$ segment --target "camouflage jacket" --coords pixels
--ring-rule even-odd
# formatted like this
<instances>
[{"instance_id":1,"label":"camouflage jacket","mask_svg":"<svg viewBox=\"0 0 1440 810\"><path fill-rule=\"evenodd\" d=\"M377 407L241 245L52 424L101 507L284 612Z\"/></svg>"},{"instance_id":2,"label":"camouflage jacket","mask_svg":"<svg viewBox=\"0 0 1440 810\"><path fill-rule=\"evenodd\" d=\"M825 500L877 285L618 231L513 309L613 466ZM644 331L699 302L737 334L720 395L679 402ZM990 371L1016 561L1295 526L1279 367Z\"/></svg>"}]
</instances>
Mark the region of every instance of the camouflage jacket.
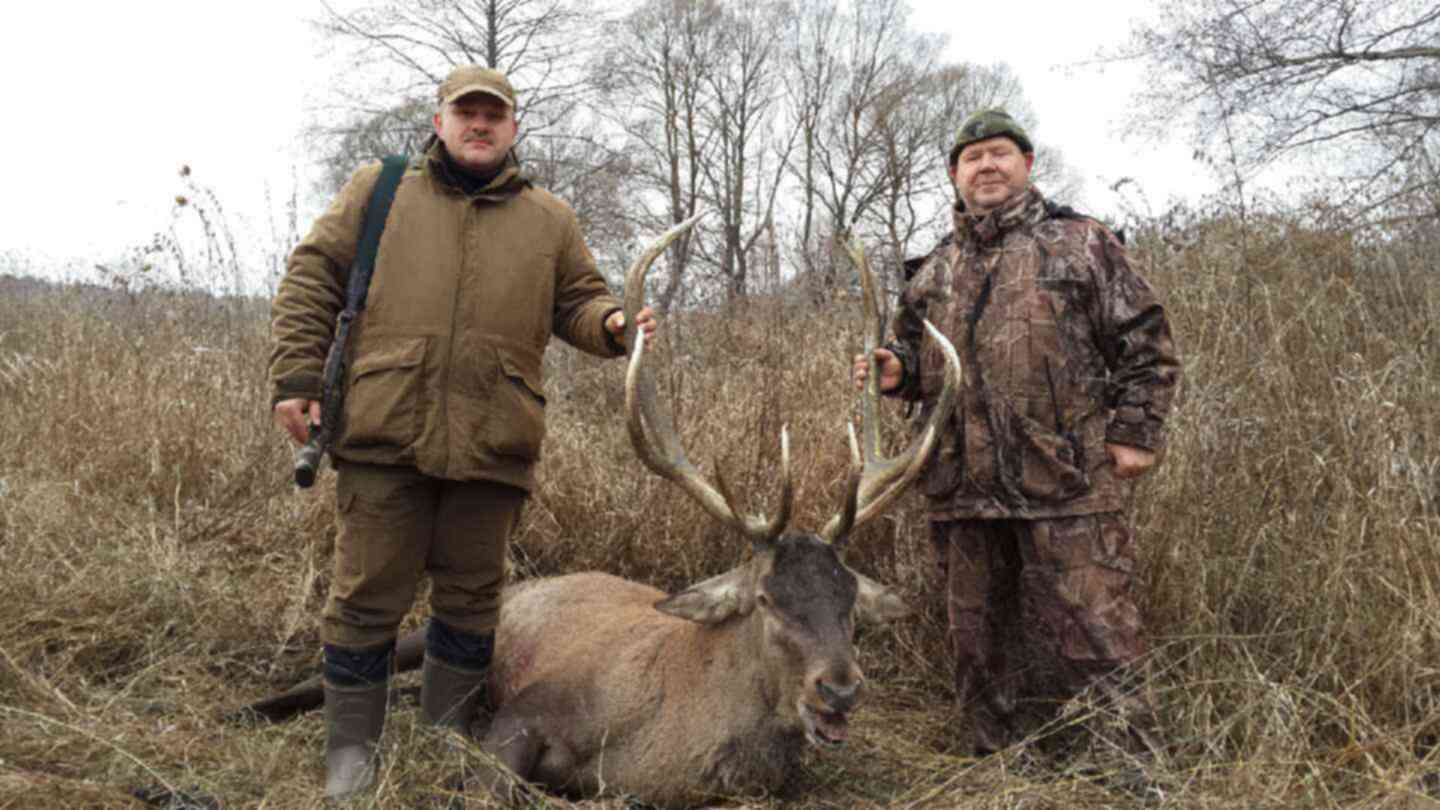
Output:
<instances>
[{"instance_id":1,"label":"camouflage jacket","mask_svg":"<svg viewBox=\"0 0 1440 810\"><path fill-rule=\"evenodd\" d=\"M902 294L891 345L906 369L900 387L890 393L929 405L941 386L942 356L924 335L921 320L926 317L951 339L961 356L964 380L952 427L929 463L923 482L932 520L976 518L1043 518L1122 509L1128 483L1114 477L1106 442L1161 451L1164 422L1180 377L1179 363L1164 310L1150 286L1129 265L1121 242L1101 224L1088 218L1051 216L1041 194L1033 188L982 218L955 210L953 235L925 260Z\"/></svg>"}]
</instances>

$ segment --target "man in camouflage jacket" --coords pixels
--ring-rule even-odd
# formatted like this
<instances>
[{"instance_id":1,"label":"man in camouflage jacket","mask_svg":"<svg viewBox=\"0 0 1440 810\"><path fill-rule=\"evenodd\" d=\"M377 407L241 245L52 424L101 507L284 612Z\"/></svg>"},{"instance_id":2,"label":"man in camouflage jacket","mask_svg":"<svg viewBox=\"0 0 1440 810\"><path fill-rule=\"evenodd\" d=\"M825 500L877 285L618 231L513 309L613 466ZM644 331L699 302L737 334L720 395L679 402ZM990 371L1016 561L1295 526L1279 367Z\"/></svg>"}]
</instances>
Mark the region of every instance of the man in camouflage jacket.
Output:
<instances>
[{"instance_id":1,"label":"man in camouflage jacket","mask_svg":"<svg viewBox=\"0 0 1440 810\"><path fill-rule=\"evenodd\" d=\"M1130 592L1136 562L1132 532L1122 511L1133 479L1151 469L1163 447L1165 421L1179 378L1179 364L1164 310L1150 286L1130 267L1122 244L1103 224L1049 204L1029 180L1035 152L1024 130L1002 110L984 110L965 120L950 155L950 174L958 194L953 232L918 268L902 295L892 343L876 352L882 392L928 405L942 385L943 360L920 326L927 317L960 349L965 379L952 427L930 461L923 482L938 560L945 579L956 692L978 754L999 750L1017 738L1017 694L1039 680L1064 697L1094 685L1116 697L1128 666L1144 652L1140 617ZM1148 713L1146 702L1132 693L1122 707L1138 715ZM856 357L857 384L867 376L866 357Z\"/></svg>"},{"instance_id":2,"label":"man in camouflage jacket","mask_svg":"<svg viewBox=\"0 0 1440 810\"><path fill-rule=\"evenodd\" d=\"M552 334L594 355L619 356L625 316L598 272L570 206L525 180L510 149L517 136L514 89L500 72L467 65L454 70L439 87L433 144L403 174L380 242L366 307L352 331L343 420L331 448L337 471L338 523L333 579L322 622L327 733L327 796L345 796L369 787L375 771L373 755L383 722L390 660L399 624L411 606L422 571L432 577L431 612L422 678L421 711L430 722L465 730L475 713L491 656L506 571L506 545L533 480L546 425L541 359ZM273 303L271 381L274 418L299 444L319 419L322 369L380 164L359 169L292 255ZM638 315L638 328L653 332L655 320L647 309Z\"/></svg>"}]
</instances>

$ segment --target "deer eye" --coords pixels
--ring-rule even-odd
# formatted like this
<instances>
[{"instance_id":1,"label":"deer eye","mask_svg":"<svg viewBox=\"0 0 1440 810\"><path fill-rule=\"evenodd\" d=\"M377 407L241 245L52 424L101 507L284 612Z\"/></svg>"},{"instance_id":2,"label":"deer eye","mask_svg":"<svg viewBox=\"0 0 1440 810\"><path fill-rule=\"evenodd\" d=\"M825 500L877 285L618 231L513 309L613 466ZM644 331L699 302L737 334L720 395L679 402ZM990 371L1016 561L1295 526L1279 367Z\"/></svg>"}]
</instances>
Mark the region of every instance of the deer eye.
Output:
<instances>
[{"instance_id":1,"label":"deer eye","mask_svg":"<svg viewBox=\"0 0 1440 810\"><path fill-rule=\"evenodd\" d=\"M773 611L773 603L768 594L762 592L757 595L757 604L764 609L768 611Z\"/></svg>"}]
</instances>

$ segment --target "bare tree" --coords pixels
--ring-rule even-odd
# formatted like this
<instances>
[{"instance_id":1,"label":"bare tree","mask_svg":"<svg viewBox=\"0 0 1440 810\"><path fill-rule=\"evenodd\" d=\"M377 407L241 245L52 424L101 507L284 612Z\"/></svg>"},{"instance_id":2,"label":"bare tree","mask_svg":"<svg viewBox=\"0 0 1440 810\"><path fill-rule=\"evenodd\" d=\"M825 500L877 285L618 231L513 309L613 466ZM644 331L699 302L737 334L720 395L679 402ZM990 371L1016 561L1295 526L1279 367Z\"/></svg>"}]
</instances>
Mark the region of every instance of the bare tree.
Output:
<instances>
[{"instance_id":1,"label":"bare tree","mask_svg":"<svg viewBox=\"0 0 1440 810\"><path fill-rule=\"evenodd\" d=\"M781 38L788 12L786 5L768 0L749 0L725 5L715 67L704 76L713 104L703 111L709 137L714 140L715 158L703 164L709 203L715 207L723 230L717 255L710 257L725 285L727 297L732 300L745 294L755 248L772 223L787 160L794 141L794 130L781 127L779 113L782 73Z\"/></svg>"},{"instance_id":2,"label":"bare tree","mask_svg":"<svg viewBox=\"0 0 1440 810\"><path fill-rule=\"evenodd\" d=\"M633 162L624 152L616 149L602 135L602 127L593 113L576 109L568 119L555 123L543 138L528 138L524 147L526 175L534 182L565 200L576 212L588 247L599 256L601 268L623 266L636 235L635 220L628 215L628 201ZM607 280L618 285L620 278L614 277Z\"/></svg>"},{"instance_id":3,"label":"bare tree","mask_svg":"<svg viewBox=\"0 0 1440 810\"><path fill-rule=\"evenodd\" d=\"M812 156L819 170L811 176L814 190L833 227L840 232L851 231L888 183L883 130L886 122L908 114L912 91L937 66L944 39L911 32L907 24L908 11L903 0L856 0L852 13L842 15L835 50L815 56L832 64L801 67L801 73L830 74L834 78L821 91ZM822 6L816 9L825 18L834 12Z\"/></svg>"},{"instance_id":4,"label":"bare tree","mask_svg":"<svg viewBox=\"0 0 1440 810\"><path fill-rule=\"evenodd\" d=\"M1136 122L1153 132L1189 113L1198 125L1195 141L1201 151L1226 140L1233 144L1236 160L1247 172L1284 158L1314 157L1361 202L1358 213L1379 209L1418 193L1433 198L1440 189L1440 175L1415 169L1440 152L1440 6L1432 0L1162 0L1156 21L1136 28L1126 49L1110 57L1140 59L1152 69L1153 83L1138 99Z\"/></svg>"},{"instance_id":5,"label":"bare tree","mask_svg":"<svg viewBox=\"0 0 1440 810\"><path fill-rule=\"evenodd\" d=\"M789 46L790 109L800 138L789 167L791 178L799 184L803 203L800 219L801 260L813 292L822 298L836 286L835 274L845 267L831 248L835 236L867 229L860 227L878 200L897 183L893 174L907 159L901 139L894 139L904 120L913 120L912 93L938 64L944 38L914 33L908 26L908 7L903 0L813 0L797 5L797 20ZM926 143L936 139L933 130Z\"/></svg>"},{"instance_id":6,"label":"bare tree","mask_svg":"<svg viewBox=\"0 0 1440 810\"><path fill-rule=\"evenodd\" d=\"M715 212L697 231L672 245L660 305L673 306L682 292L697 300L717 294L729 300L744 294L752 278L751 266L773 257L773 221L783 179L783 162L790 140L778 117L782 107L780 45L786 19L784 5L767 0L722 3L715 0L646 0L606 31L614 45L593 72L604 89L605 111L628 136L627 153L634 155L635 211L648 231L682 221L703 207Z\"/></svg>"},{"instance_id":7,"label":"bare tree","mask_svg":"<svg viewBox=\"0 0 1440 810\"><path fill-rule=\"evenodd\" d=\"M712 100L707 76L716 59L722 13L718 2L683 0L649 0L606 28L606 39L615 45L604 52L593 70L603 103L602 111L628 135L623 151L636 157L630 161L632 183L639 192L628 207L639 228L648 232L664 231L696 214L703 192L703 165L712 158L713 147L701 114ZM664 311L673 307L693 257L699 233L687 230L668 248L665 281L656 301Z\"/></svg>"}]
</instances>

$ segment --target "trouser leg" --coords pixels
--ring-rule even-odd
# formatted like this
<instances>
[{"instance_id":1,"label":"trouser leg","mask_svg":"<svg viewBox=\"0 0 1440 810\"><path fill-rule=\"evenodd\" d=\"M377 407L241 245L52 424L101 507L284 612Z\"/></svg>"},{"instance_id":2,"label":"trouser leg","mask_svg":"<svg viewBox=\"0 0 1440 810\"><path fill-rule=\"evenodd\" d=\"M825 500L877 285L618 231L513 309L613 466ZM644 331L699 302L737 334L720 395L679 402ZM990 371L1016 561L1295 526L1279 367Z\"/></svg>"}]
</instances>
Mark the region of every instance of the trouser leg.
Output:
<instances>
[{"instance_id":1,"label":"trouser leg","mask_svg":"<svg viewBox=\"0 0 1440 810\"><path fill-rule=\"evenodd\" d=\"M1136 556L1131 531L1120 513L1100 514L1027 522L1019 543L1024 562L1024 596L1029 623L1058 661L1058 698L1064 700L1091 689L1107 713L1113 713L1150 748L1156 732L1154 714L1136 665L1145 651L1141 618L1132 594Z\"/></svg>"},{"instance_id":2,"label":"trouser leg","mask_svg":"<svg viewBox=\"0 0 1440 810\"><path fill-rule=\"evenodd\" d=\"M493 650L494 633L499 617L501 593L507 577L506 558L509 537L517 523L526 495L521 489L487 482L449 482L443 491L437 511L435 534L426 565L432 579L431 622L428 630L421 699L423 714L429 722L467 732L483 701L483 689Z\"/></svg>"},{"instance_id":3,"label":"trouser leg","mask_svg":"<svg viewBox=\"0 0 1440 810\"><path fill-rule=\"evenodd\" d=\"M325 643L348 648L370 647L395 638L400 622L411 607L432 544L441 492L446 482L423 475L412 468L343 463L337 464L337 533L332 584L322 616L322 637Z\"/></svg>"},{"instance_id":4,"label":"trouser leg","mask_svg":"<svg viewBox=\"0 0 1440 810\"><path fill-rule=\"evenodd\" d=\"M1014 541L1004 525L994 521L951 521L932 525L945 580L949 644L954 665L954 685L958 707L969 730L970 744L978 755L1000 750L1012 742L1011 716L1014 709L1014 680L1007 651L998 632L1009 621L1017 573L1014 561Z\"/></svg>"},{"instance_id":5,"label":"trouser leg","mask_svg":"<svg viewBox=\"0 0 1440 810\"><path fill-rule=\"evenodd\" d=\"M337 518L339 524L331 589L322 618L322 637L325 642L324 684L326 715L326 796L339 797L360 792L372 785L376 768L376 749L383 726L392 653L399 623L411 606L432 533L437 482L408 468L342 463L337 466Z\"/></svg>"}]
</instances>

